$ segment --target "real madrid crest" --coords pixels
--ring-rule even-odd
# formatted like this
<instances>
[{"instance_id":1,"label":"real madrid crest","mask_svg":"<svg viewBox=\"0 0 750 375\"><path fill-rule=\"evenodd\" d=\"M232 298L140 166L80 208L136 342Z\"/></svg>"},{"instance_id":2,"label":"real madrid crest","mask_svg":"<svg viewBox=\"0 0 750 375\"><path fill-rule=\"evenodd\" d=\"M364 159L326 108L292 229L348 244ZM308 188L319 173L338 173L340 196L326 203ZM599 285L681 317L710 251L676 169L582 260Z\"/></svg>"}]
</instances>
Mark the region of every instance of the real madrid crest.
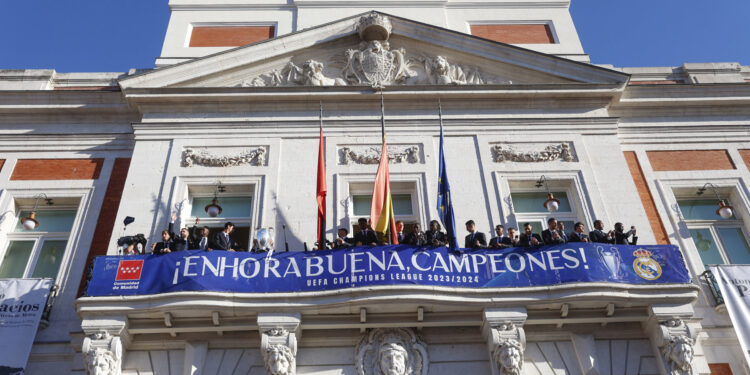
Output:
<instances>
[{"instance_id":1,"label":"real madrid crest","mask_svg":"<svg viewBox=\"0 0 750 375\"><path fill-rule=\"evenodd\" d=\"M632 253L636 258L633 263L633 268L637 275L646 280L657 280L662 274L662 270L660 265L655 259L651 258L652 252L644 249L639 249Z\"/></svg>"}]
</instances>

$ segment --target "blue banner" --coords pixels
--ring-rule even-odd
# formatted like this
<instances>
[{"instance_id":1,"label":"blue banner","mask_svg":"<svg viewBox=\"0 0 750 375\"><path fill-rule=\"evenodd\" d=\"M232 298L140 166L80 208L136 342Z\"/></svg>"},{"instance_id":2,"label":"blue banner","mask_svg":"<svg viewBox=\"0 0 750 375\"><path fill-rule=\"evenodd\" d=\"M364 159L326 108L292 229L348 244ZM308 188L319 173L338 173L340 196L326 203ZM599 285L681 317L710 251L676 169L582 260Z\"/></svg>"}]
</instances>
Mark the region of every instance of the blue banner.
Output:
<instances>
[{"instance_id":1,"label":"blue banner","mask_svg":"<svg viewBox=\"0 0 750 375\"><path fill-rule=\"evenodd\" d=\"M130 256L100 256L96 260L87 292L88 296L143 295L182 291L217 291L246 293L301 292L383 285L423 285L462 288L486 288L544 286L582 282L605 282L642 285L647 284L690 283L690 276L679 249L672 245L636 246L617 246L605 244L570 243L571 244L526 248L468 250L453 252L445 248L420 248L403 245L353 248L338 250L274 253L271 258L262 253L211 251L183 251L160 255Z\"/></svg>"}]
</instances>

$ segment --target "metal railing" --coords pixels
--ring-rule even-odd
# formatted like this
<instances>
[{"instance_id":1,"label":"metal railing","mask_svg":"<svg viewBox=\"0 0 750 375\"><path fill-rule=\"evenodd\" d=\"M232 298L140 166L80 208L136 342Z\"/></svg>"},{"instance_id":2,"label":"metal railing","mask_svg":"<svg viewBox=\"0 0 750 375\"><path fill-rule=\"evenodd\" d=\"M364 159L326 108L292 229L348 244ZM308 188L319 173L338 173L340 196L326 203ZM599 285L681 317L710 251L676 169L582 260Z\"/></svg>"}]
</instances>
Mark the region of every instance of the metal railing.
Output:
<instances>
[{"instance_id":1,"label":"metal railing","mask_svg":"<svg viewBox=\"0 0 750 375\"><path fill-rule=\"evenodd\" d=\"M700 275L706 282L716 303L716 306L722 305L724 304L724 300L722 295L717 281L714 275L710 270L707 270Z\"/></svg>"}]
</instances>

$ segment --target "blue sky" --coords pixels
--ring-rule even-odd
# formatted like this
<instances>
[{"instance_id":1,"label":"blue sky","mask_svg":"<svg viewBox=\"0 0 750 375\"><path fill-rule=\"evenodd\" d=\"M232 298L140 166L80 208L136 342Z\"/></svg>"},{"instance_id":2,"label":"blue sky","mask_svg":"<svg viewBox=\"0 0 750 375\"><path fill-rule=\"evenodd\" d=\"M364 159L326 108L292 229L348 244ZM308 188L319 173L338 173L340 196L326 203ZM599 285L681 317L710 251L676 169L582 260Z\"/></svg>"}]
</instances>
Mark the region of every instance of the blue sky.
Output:
<instances>
[{"instance_id":1,"label":"blue sky","mask_svg":"<svg viewBox=\"0 0 750 375\"><path fill-rule=\"evenodd\" d=\"M0 0L0 69L53 68L60 72L126 71L130 68L152 68L155 58L159 55L169 17L167 0ZM617 66L678 66L685 62L739 62L744 65L750 65L750 0L572 0L571 11L585 51L591 56L592 62L613 64Z\"/></svg>"}]
</instances>

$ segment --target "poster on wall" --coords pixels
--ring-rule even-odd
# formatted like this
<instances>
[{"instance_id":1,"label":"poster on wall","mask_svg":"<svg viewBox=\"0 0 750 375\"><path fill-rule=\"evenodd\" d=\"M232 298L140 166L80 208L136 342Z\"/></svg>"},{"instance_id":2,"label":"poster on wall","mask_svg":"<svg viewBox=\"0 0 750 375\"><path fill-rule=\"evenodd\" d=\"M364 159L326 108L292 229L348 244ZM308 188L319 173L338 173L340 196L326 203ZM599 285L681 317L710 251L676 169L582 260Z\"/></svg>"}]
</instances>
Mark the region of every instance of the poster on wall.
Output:
<instances>
[{"instance_id":1,"label":"poster on wall","mask_svg":"<svg viewBox=\"0 0 750 375\"><path fill-rule=\"evenodd\" d=\"M750 265L720 265L711 267L711 271L715 276L728 311L747 363L750 364Z\"/></svg>"},{"instance_id":2,"label":"poster on wall","mask_svg":"<svg viewBox=\"0 0 750 375\"><path fill-rule=\"evenodd\" d=\"M52 279L0 279L0 338L0 375L11 374L24 374L26 365L47 300L53 282Z\"/></svg>"}]
</instances>

